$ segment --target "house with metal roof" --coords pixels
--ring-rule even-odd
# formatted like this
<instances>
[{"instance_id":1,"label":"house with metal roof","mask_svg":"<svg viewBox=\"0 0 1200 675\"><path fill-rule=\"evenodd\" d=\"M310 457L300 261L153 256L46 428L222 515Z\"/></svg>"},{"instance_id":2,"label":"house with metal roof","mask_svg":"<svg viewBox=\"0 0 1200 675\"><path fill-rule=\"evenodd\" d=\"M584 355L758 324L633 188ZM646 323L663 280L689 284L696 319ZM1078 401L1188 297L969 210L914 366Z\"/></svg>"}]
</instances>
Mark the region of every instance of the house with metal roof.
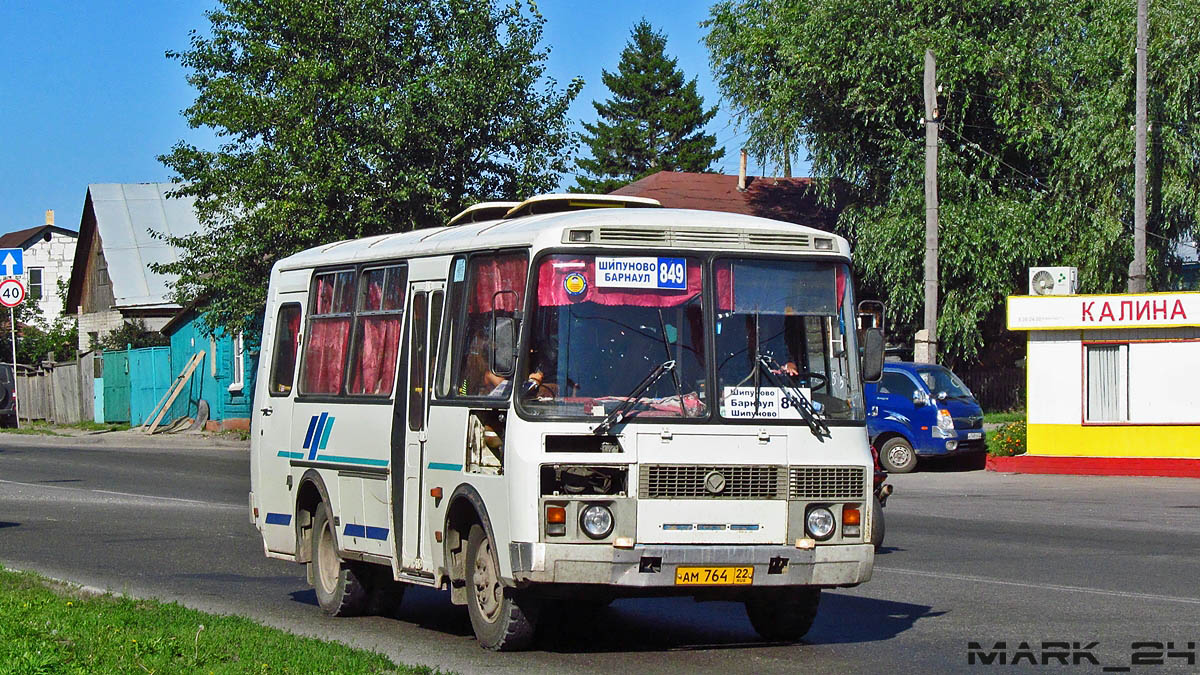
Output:
<instances>
[{"instance_id":1,"label":"house with metal roof","mask_svg":"<svg viewBox=\"0 0 1200 675\"><path fill-rule=\"evenodd\" d=\"M169 300L169 284L175 280L173 276L153 271L150 264L179 261L181 255L172 245L150 234L155 232L178 236L192 234L202 229L194 210L194 198L169 196L179 186L169 183L105 184L88 185L65 310L78 315L80 348L87 349L90 341L120 326L126 319L142 319L150 330L160 330L182 307Z\"/></svg>"},{"instance_id":2,"label":"house with metal roof","mask_svg":"<svg viewBox=\"0 0 1200 675\"><path fill-rule=\"evenodd\" d=\"M54 210L47 210L45 224L3 234L0 238L0 249L22 248L24 269L23 280L29 301L36 302L46 321L51 323L63 314L64 307L57 291L57 281L70 278L76 245L77 235L75 231L54 225Z\"/></svg>"}]
</instances>

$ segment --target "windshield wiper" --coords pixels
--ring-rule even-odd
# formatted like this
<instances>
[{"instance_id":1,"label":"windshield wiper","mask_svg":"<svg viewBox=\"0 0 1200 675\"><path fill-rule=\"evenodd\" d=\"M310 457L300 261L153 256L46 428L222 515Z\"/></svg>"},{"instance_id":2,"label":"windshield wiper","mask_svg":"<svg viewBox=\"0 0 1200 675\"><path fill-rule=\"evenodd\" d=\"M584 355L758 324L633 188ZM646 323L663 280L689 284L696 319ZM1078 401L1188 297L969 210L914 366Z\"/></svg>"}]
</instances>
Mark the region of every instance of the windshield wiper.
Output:
<instances>
[{"instance_id":1,"label":"windshield wiper","mask_svg":"<svg viewBox=\"0 0 1200 675\"><path fill-rule=\"evenodd\" d=\"M623 402L605 417L593 431L594 434L599 435L606 433L615 424L623 420L628 412L637 402L641 395L667 373L673 371L676 366L676 361L672 359L659 364L628 394ZM680 406L685 405L681 399Z\"/></svg>"},{"instance_id":2,"label":"windshield wiper","mask_svg":"<svg viewBox=\"0 0 1200 675\"><path fill-rule=\"evenodd\" d=\"M757 370L766 375L773 385L779 388L783 394L788 397L789 403L798 410L814 434L819 438L830 437L831 433L822 413L816 411L813 405L798 387L786 382L776 374L775 370L779 368L779 364L775 363L768 354L759 357ZM757 415L758 395L758 388L756 382L755 395L755 406Z\"/></svg>"}]
</instances>

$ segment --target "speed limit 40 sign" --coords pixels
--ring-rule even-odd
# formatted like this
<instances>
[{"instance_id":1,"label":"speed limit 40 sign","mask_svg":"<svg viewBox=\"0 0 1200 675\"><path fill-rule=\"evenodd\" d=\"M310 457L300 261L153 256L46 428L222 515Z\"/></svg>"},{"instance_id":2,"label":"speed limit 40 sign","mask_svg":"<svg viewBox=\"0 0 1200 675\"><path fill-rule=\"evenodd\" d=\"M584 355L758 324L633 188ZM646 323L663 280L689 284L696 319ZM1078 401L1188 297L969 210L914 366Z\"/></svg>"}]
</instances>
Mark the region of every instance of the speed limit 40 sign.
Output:
<instances>
[{"instance_id":1,"label":"speed limit 40 sign","mask_svg":"<svg viewBox=\"0 0 1200 675\"><path fill-rule=\"evenodd\" d=\"M21 304L26 299L26 292L24 287L20 280L14 279L5 279L0 284L0 305L6 307L13 308Z\"/></svg>"}]
</instances>

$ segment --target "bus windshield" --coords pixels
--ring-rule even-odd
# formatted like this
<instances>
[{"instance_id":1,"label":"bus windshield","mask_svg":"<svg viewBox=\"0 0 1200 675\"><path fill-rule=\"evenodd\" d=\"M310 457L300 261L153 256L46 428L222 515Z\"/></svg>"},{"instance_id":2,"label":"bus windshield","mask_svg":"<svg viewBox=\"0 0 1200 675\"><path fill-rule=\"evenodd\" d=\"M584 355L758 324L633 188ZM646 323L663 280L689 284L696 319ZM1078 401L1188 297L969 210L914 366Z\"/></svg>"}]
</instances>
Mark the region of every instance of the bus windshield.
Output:
<instances>
[{"instance_id":1,"label":"bus windshield","mask_svg":"<svg viewBox=\"0 0 1200 675\"><path fill-rule=\"evenodd\" d=\"M526 382L522 395L527 409L535 415L603 417L625 403L630 415L645 417L695 417L707 415L704 385L706 363L701 268L699 259L565 254L544 257L538 265L530 349L520 381Z\"/></svg>"},{"instance_id":2,"label":"bus windshield","mask_svg":"<svg viewBox=\"0 0 1200 675\"><path fill-rule=\"evenodd\" d=\"M543 257L537 265L528 356L519 375L522 408L531 415L603 419L618 409L629 419L707 417L713 404L724 419L804 420L804 413L795 409L797 398L826 420L863 420L863 407L853 326L853 297L846 264L825 261L718 259L708 280L700 258L641 255L597 255L560 254ZM715 336L708 333L704 307L716 306ZM708 365L714 361L718 379L715 390L708 379ZM705 296L716 294L711 306Z\"/></svg>"},{"instance_id":3,"label":"bus windshield","mask_svg":"<svg viewBox=\"0 0 1200 675\"><path fill-rule=\"evenodd\" d=\"M799 398L826 420L864 420L864 410L858 372L858 355L853 322L854 300L846 264L821 261L720 259L716 261L717 308L715 349L720 390L720 413L724 418L779 419L803 419L792 399Z\"/></svg>"}]
</instances>

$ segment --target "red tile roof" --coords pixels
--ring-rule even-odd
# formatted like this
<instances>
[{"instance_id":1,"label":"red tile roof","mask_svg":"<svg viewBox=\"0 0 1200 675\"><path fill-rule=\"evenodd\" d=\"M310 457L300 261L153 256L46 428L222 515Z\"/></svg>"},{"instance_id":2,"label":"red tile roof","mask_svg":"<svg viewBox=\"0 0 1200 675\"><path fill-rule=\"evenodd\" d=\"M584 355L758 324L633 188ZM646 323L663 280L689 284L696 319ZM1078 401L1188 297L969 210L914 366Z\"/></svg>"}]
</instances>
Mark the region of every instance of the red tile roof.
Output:
<instances>
[{"instance_id":1,"label":"red tile roof","mask_svg":"<svg viewBox=\"0 0 1200 675\"><path fill-rule=\"evenodd\" d=\"M819 206L815 187L811 178L783 178L747 177L747 189L740 193L737 188L738 175L660 171L613 191L614 195L636 196L657 199L666 208L684 208L728 212L770 218L831 231L836 223L838 210Z\"/></svg>"}]
</instances>

